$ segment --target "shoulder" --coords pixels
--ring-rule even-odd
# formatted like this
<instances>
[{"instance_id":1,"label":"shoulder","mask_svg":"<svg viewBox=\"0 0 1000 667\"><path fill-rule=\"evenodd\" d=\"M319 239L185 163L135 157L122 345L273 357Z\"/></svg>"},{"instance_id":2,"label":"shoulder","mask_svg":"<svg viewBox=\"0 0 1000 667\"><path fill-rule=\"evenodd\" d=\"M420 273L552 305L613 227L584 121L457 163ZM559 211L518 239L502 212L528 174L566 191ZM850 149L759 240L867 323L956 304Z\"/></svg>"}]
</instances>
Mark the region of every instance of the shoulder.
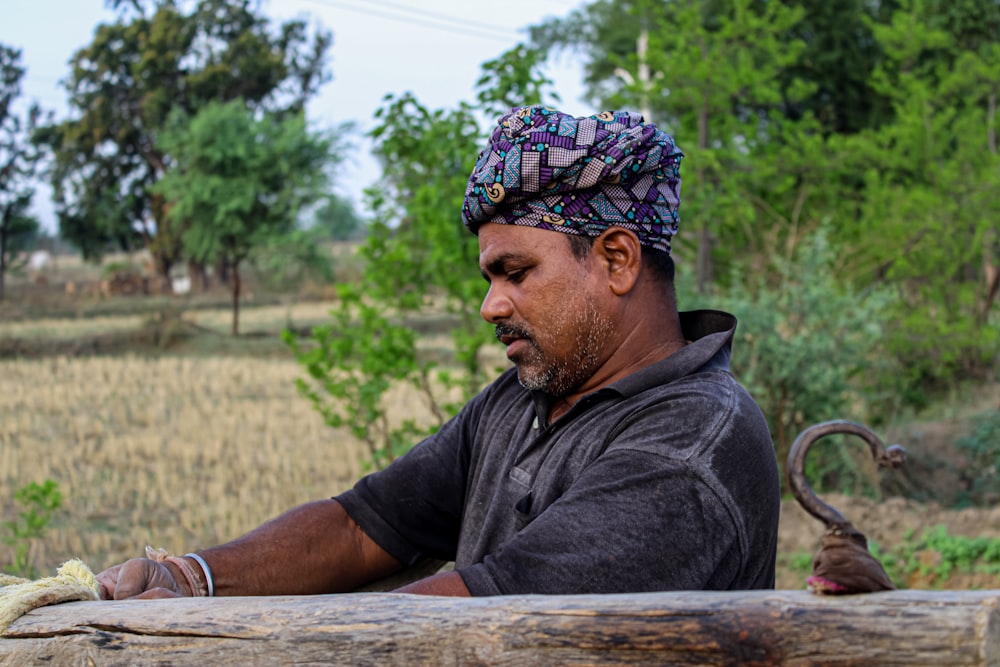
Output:
<instances>
[{"instance_id":1,"label":"shoulder","mask_svg":"<svg viewBox=\"0 0 1000 667\"><path fill-rule=\"evenodd\" d=\"M703 455L707 448L737 447L745 452L748 446L762 454L766 453L773 457L773 446L764 416L752 398L727 370L713 369L691 374L664 385L652 387L636 395L623 398L616 410L620 418L611 436L611 448L638 449L670 458L691 458Z\"/></svg>"}]
</instances>

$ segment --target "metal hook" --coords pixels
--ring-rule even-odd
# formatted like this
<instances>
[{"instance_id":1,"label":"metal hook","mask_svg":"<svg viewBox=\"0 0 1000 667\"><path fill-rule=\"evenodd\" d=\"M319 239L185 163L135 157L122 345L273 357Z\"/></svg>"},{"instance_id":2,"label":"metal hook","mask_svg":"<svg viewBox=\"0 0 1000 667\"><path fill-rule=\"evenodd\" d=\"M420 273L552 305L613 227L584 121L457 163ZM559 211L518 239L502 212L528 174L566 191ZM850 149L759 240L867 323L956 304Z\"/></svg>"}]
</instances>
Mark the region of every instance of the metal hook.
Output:
<instances>
[{"instance_id":1,"label":"metal hook","mask_svg":"<svg viewBox=\"0 0 1000 667\"><path fill-rule=\"evenodd\" d=\"M904 448L897 444L886 448L880 438L866 426L846 420L833 420L811 426L804 430L795 440L788 455L786 472L789 485L794 495L802 507L813 516L824 522L828 529L838 528L846 530L854 529L839 510L819 499L805 477L805 460L809 449L818 439L833 434L849 434L859 436L869 445L873 458L879 466L893 469L901 467L905 461L906 452Z\"/></svg>"}]
</instances>

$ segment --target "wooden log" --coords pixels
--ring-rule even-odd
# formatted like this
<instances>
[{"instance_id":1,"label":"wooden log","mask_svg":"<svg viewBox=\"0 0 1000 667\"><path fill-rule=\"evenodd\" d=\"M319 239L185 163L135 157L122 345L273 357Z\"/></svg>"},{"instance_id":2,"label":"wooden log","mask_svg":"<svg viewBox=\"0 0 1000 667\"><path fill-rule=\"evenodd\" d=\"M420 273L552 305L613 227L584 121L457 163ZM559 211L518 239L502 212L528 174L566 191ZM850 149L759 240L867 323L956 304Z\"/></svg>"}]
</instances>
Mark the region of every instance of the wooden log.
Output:
<instances>
[{"instance_id":1,"label":"wooden log","mask_svg":"<svg viewBox=\"0 0 1000 667\"><path fill-rule=\"evenodd\" d=\"M40 608L18 619L0 639L0 665L251 665L255 664L432 665L845 665L858 666L915 665L1000 665L999 591L920 591L910 590L841 597L817 597L805 591L686 592L625 595L535 596L458 599L383 593L361 593L336 596L174 599L152 601L78 602Z\"/></svg>"}]
</instances>

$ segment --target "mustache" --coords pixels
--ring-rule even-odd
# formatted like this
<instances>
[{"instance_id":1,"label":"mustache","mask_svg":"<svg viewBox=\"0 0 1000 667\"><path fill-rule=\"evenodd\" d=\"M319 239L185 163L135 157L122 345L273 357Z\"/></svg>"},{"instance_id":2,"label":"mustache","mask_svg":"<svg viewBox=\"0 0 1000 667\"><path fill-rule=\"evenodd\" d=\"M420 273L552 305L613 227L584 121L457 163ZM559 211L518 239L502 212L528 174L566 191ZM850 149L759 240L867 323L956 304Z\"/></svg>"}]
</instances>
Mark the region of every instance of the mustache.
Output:
<instances>
[{"instance_id":1,"label":"mustache","mask_svg":"<svg viewBox=\"0 0 1000 667\"><path fill-rule=\"evenodd\" d=\"M513 324L505 323L496 325L495 335L498 340L501 340L503 336L508 336L526 339L533 339L530 333L525 327Z\"/></svg>"}]
</instances>

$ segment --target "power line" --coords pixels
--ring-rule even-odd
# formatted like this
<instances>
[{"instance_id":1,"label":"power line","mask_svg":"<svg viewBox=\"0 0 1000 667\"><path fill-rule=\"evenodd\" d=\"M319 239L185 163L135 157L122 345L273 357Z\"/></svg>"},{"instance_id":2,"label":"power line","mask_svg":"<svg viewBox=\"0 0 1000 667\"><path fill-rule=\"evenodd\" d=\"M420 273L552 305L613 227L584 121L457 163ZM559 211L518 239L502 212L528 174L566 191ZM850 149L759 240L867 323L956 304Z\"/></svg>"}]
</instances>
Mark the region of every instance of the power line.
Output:
<instances>
[{"instance_id":1,"label":"power line","mask_svg":"<svg viewBox=\"0 0 1000 667\"><path fill-rule=\"evenodd\" d=\"M330 0L302 0L304 2L371 15L411 25L416 24L435 29L465 36L475 36L496 41L501 41L509 43L512 39L518 39L517 33L507 32L490 33L482 31L472 24L454 19L450 19L459 25L452 26L435 23L417 18L403 16L365 8L357 7ZM467 27L459 27L463 25Z\"/></svg>"},{"instance_id":2,"label":"power line","mask_svg":"<svg viewBox=\"0 0 1000 667\"><path fill-rule=\"evenodd\" d=\"M424 16L436 20L441 20L457 24L461 27L466 28L471 27L480 28L491 31L514 35L513 32L501 27L499 28L494 24L476 22L466 19L461 19L437 12L413 8L386 0L374 3L413 14Z\"/></svg>"}]
</instances>

